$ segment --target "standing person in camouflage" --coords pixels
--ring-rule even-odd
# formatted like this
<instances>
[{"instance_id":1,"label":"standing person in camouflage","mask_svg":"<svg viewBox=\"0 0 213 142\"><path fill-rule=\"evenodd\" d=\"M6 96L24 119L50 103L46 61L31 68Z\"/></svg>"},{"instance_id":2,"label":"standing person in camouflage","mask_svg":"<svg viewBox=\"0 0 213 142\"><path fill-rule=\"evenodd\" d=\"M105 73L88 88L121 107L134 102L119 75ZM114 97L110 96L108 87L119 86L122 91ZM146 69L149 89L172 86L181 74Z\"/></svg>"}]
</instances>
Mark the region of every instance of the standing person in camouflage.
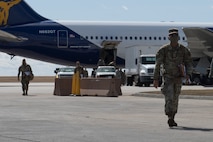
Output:
<instances>
[{"instance_id":1,"label":"standing person in camouflage","mask_svg":"<svg viewBox=\"0 0 213 142\"><path fill-rule=\"evenodd\" d=\"M210 65L210 70L208 76L210 78L212 78L213 76L213 57Z\"/></svg>"},{"instance_id":2,"label":"standing person in camouflage","mask_svg":"<svg viewBox=\"0 0 213 142\"><path fill-rule=\"evenodd\" d=\"M18 81L20 81L20 72L21 74L21 80L23 93L24 97L26 95L28 95L29 81L33 79L33 75L32 70L30 66L30 65L27 64L25 59L23 59L22 64L19 68L18 71Z\"/></svg>"},{"instance_id":3,"label":"standing person in camouflage","mask_svg":"<svg viewBox=\"0 0 213 142\"><path fill-rule=\"evenodd\" d=\"M185 47L177 42L180 38L178 34L178 30L176 29L172 29L170 30L169 31L169 35L168 39L170 40L170 43L161 47L157 53L156 56L156 62L154 74L154 80L153 84L156 89L159 85L159 82L160 74L162 74L163 82L161 90L165 97L165 113L168 117L168 123L169 127L177 126L177 124L174 120L176 112L177 114L178 107L179 95L181 91L182 83L182 78L185 77L187 81L188 80L192 71L192 65L191 54L189 50Z\"/></svg>"},{"instance_id":4,"label":"standing person in camouflage","mask_svg":"<svg viewBox=\"0 0 213 142\"><path fill-rule=\"evenodd\" d=\"M80 65L80 61L76 61L76 66L74 70L74 73L77 73L78 70L80 77L83 77L83 71L84 71L82 66Z\"/></svg>"}]
</instances>

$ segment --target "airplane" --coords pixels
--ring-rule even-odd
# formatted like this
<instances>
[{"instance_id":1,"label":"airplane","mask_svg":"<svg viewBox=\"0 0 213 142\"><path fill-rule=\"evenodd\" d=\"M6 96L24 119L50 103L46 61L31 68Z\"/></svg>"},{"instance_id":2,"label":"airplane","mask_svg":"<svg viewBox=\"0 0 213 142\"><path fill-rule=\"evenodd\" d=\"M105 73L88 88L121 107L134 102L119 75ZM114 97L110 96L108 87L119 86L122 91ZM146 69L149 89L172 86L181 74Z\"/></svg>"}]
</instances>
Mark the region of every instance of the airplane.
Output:
<instances>
[{"instance_id":1,"label":"airplane","mask_svg":"<svg viewBox=\"0 0 213 142\"><path fill-rule=\"evenodd\" d=\"M125 57L129 54L125 52L127 48L132 48L139 47L142 49L142 53L156 53L161 46L169 42L168 37L168 29L173 28L177 28L179 31L180 39L180 43L188 47L191 51L193 58L213 58L212 42L211 38L213 33L213 24L209 23L194 23L172 22L143 22L101 21L72 21L52 20L44 17L35 12L24 0L0 0L0 51L8 54L12 56L20 56L57 64L66 65L75 65L75 61L80 61L82 65L86 65L88 67L92 67L97 64L98 60L102 59L107 63L115 60L117 66L125 66Z\"/></svg>"}]
</instances>

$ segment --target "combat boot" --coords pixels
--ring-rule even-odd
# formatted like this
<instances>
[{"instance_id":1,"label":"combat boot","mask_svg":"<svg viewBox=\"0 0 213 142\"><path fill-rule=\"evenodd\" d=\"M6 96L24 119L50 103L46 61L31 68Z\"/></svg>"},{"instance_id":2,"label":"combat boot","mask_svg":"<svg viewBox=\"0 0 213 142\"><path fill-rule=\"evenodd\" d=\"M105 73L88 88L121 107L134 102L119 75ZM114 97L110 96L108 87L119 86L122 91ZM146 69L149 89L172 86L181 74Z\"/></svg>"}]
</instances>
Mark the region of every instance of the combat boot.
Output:
<instances>
[{"instance_id":1,"label":"combat boot","mask_svg":"<svg viewBox=\"0 0 213 142\"><path fill-rule=\"evenodd\" d=\"M22 95L25 96L26 94L24 90Z\"/></svg>"},{"instance_id":2,"label":"combat boot","mask_svg":"<svg viewBox=\"0 0 213 142\"><path fill-rule=\"evenodd\" d=\"M175 119L170 119L172 118L168 119L168 123L169 127L175 127L173 126L177 127L177 123L173 120Z\"/></svg>"},{"instance_id":3,"label":"combat boot","mask_svg":"<svg viewBox=\"0 0 213 142\"><path fill-rule=\"evenodd\" d=\"M174 127L175 126L176 128L177 124L174 120L175 114L170 114L172 115L168 115L168 119L169 117L168 122L169 127Z\"/></svg>"}]
</instances>

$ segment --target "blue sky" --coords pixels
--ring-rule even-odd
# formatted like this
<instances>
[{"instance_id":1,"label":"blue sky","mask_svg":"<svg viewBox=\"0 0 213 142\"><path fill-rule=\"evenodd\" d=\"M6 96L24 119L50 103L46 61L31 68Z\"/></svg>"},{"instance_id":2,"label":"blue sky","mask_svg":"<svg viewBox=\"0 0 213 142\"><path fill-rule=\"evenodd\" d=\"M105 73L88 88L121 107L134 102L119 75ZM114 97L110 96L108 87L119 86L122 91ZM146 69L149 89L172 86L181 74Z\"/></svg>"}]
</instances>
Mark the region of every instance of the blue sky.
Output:
<instances>
[{"instance_id":1,"label":"blue sky","mask_svg":"<svg viewBox=\"0 0 213 142\"><path fill-rule=\"evenodd\" d=\"M175 0L177 1L171 0L62 0L58 1L46 0L25 0L34 9L42 15L49 18L54 19L77 20L114 21L167 21L190 22L213 22L213 0Z\"/></svg>"},{"instance_id":2,"label":"blue sky","mask_svg":"<svg viewBox=\"0 0 213 142\"><path fill-rule=\"evenodd\" d=\"M102 21L152 21L156 22L161 21L192 22L213 22L213 0L175 0L25 0L33 9L46 18L62 20L79 20ZM22 61L23 57L15 57L11 60L8 54L0 53L0 76L4 76L17 75L17 70ZM35 75L54 75L53 71L56 67L60 67L60 65L51 64L43 62L27 59L27 62L32 66Z\"/></svg>"}]
</instances>

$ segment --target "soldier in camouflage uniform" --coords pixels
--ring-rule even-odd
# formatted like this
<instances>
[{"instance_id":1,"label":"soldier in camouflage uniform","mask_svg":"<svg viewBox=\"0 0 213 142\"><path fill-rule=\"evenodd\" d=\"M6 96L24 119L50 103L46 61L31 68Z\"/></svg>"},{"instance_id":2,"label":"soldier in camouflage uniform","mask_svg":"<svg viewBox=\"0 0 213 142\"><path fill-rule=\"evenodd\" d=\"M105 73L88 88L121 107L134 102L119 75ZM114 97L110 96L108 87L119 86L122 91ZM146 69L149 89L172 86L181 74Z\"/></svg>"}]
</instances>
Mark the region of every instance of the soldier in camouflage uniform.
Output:
<instances>
[{"instance_id":1,"label":"soldier in camouflage uniform","mask_svg":"<svg viewBox=\"0 0 213 142\"><path fill-rule=\"evenodd\" d=\"M83 68L80 64L80 61L76 61L76 66L74 70L74 73L78 73L76 72L78 71L81 78L83 76L83 72L84 72Z\"/></svg>"},{"instance_id":2,"label":"soldier in camouflage uniform","mask_svg":"<svg viewBox=\"0 0 213 142\"><path fill-rule=\"evenodd\" d=\"M212 78L213 76L213 57L210 65L210 71L208 75L209 78Z\"/></svg>"},{"instance_id":3,"label":"soldier in camouflage uniform","mask_svg":"<svg viewBox=\"0 0 213 142\"><path fill-rule=\"evenodd\" d=\"M20 72L21 74L21 80L23 93L24 97L26 95L28 95L28 91L30 79L31 81L33 76L32 70L30 66L30 65L27 64L25 59L23 59L22 64L19 68L18 71L18 81L20 81Z\"/></svg>"},{"instance_id":4,"label":"soldier in camouflage uniform","mask_svg":"<svg viewBox=\"0 0 213 142\"><path fill-rule=\"evenodd\" d=\"M178 107L179 95L181 91L182 84L182 80L183 76L186 77L186 80L189 80L190 75L192 71L192 65L191 54L189 50L185 47L182 45L178 43L179 38L178 31L177 29L172 29L170 30L169 31L169 37L170 43L161 47L159 51L157 52L156 57L156 64L154 74L154 80L153 84L156 89L159 85L159 82L160 74L162 74L163 82L161 90L165 97L165 113L168 117L168 123L169 127L177 126L177 124L174 120L175 114L177 113ZM185 76L183 71L183 70L185 70Z\"/></svg>"}]
</instances>

